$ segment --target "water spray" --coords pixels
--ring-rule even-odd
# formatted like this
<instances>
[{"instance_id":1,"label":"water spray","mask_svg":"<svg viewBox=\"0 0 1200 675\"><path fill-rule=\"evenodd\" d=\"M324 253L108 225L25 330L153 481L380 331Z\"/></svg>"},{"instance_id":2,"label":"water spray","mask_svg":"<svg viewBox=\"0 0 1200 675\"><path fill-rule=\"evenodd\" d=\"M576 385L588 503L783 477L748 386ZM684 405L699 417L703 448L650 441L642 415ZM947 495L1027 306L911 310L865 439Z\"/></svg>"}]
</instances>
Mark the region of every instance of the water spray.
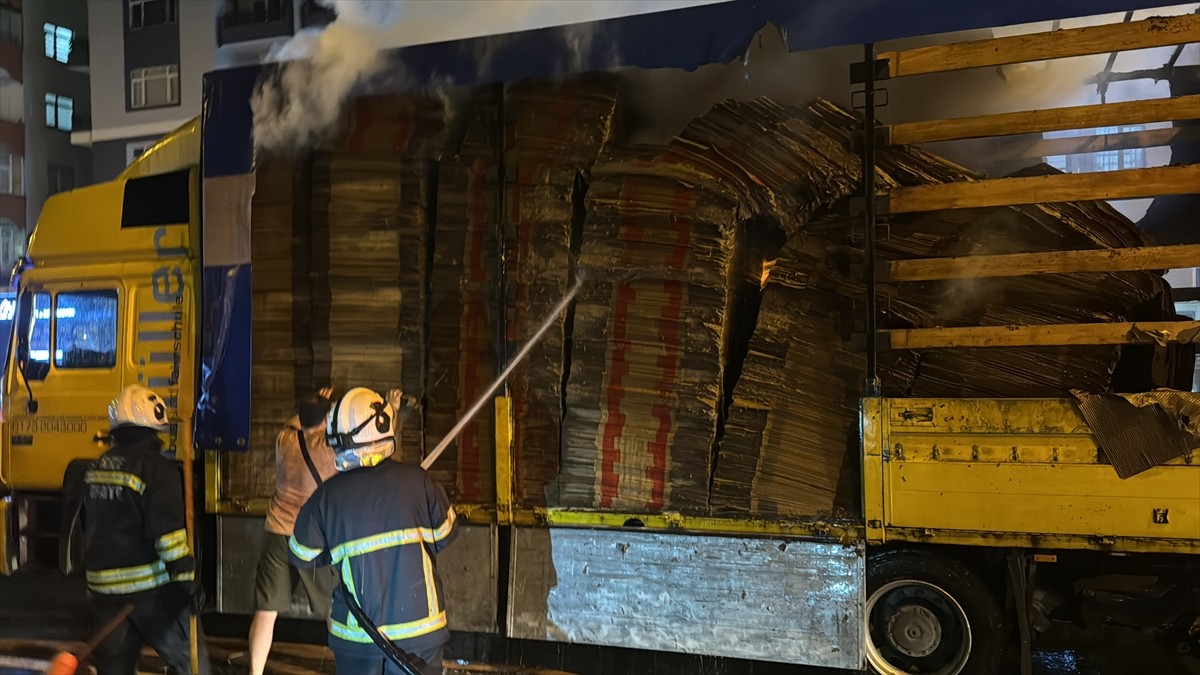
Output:
<instances>
[{"instance_id":1,"label":"water spray","mask_svg":"<svg viewBox=\"0 0 1200 675\"><path fill-rule=\"evenodd\" d=\"M515 369L541 340L553 324L555 320L569 304L581 289L585 279L581 274L579 279L547 317L540 327L483 394L420 464L422 468L428 470L474 416L479 412Z\"/></svg>"}]
</instances>

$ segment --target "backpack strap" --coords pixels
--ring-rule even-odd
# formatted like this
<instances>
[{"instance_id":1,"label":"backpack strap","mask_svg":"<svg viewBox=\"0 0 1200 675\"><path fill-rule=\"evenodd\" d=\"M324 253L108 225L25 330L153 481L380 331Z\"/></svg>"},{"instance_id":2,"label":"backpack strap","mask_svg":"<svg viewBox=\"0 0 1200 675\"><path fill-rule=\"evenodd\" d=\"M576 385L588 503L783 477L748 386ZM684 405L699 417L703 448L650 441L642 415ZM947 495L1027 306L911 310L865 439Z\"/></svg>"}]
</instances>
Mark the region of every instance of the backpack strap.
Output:
<instances>
[{"instance_id":1,"label":"backpack strap","mask_svg":"<svg viewBox=\"0 0 1200 675\"><path fill-rule=\"evenodd\" d=\"M317 486L319 487L324 483L312 459L308 449L304 432L302 429L297 429L297 436L300 449L305 462Z\"/></svg>"}]
</instances>

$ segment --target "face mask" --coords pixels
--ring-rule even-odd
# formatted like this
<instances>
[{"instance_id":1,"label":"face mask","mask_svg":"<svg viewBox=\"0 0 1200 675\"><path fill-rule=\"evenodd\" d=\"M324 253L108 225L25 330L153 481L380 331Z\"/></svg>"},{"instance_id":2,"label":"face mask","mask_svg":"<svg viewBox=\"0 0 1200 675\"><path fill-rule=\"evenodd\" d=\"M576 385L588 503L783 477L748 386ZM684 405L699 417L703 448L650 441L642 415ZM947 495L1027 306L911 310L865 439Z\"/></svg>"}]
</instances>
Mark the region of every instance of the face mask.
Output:
<instances>
[{"instance_id":1,"label":"face mask","mask_svg":"<svg viewBox=\"0 0 1200 675\"><path fill-rule=\"evenodd\" d=\"M349 471L358 468L376 466L395 453L395 442L392 438L378 443L339 452L335 455L335 469L340 472Z\"/></svg>"}]
</instances>

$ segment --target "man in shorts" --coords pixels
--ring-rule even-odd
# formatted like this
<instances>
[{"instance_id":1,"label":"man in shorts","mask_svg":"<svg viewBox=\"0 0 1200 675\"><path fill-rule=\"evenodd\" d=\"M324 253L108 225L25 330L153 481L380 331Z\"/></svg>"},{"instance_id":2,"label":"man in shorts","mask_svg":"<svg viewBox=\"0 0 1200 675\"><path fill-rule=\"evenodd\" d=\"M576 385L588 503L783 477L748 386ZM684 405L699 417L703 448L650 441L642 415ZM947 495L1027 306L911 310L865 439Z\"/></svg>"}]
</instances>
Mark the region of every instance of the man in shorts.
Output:
<instances>
[{"instance_id":1,"label":"man in shorts","mask_svg":"<svg viewBox=\"0 0 1200 675\"><path fill-rule=\"evenodd\" d=\"M319 485L312 474L317 473L323 481L335 475L334 454L326 442L325 421L331 406L331 390L326 388L302 398L297 404L297 413L280 432L276 442L276 488L270 503L266 520L267 539L257 569L255 588L255 614L250 628L249 643L250 674L263 675L273 639L274 624L279 613L290 610L295 578L304 587L312 613L328 620L332 593L337 581L333 568L297 569L289 563L289 538L292 534L297 514Z\"/></svg>"}]
</instances>

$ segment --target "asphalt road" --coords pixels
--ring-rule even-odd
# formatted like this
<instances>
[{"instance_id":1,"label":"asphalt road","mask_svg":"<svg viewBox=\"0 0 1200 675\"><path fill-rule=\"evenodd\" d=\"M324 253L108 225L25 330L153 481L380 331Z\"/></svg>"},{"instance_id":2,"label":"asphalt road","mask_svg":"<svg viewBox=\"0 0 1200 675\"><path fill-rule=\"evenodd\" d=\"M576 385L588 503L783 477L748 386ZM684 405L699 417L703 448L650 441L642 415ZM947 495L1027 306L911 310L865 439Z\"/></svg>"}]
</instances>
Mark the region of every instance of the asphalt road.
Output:
<instances>
[{"instance_id":1,"label":"asphalt road","mask_svg":"<svg viewBox=\"0 0 1200 675\"><path fill-rule=\"evenodd\" d=\"M602 650L587 646L569 647L549 643L504 641L490 636L458 635L447 648L447 658L496 663L521 663L588 675L623 673L634 675L832 675L835 671L753 662L657 654L632 650ZM56 574L0 576L0 638L7 644L23 640L85 640L89 632L85 587L80 577L65 578ZM1200 675L1200 660L1191 656L1181 658L1169 649L1130 632L1113 631L1090 635L1061 631L1054 649L1035 653L1035 675ZM282 642L318 644L323 641L323 626L309 622L281 622L276 638ZM246 618L209 616L204 617L209 635L239 638L246 634ZM241 675L245 668L229 667L218 663L215 675ZM225 653L238 648L225 641ZM318 663L313 671L329 670Z\"/></svg>"}]
</instances>

